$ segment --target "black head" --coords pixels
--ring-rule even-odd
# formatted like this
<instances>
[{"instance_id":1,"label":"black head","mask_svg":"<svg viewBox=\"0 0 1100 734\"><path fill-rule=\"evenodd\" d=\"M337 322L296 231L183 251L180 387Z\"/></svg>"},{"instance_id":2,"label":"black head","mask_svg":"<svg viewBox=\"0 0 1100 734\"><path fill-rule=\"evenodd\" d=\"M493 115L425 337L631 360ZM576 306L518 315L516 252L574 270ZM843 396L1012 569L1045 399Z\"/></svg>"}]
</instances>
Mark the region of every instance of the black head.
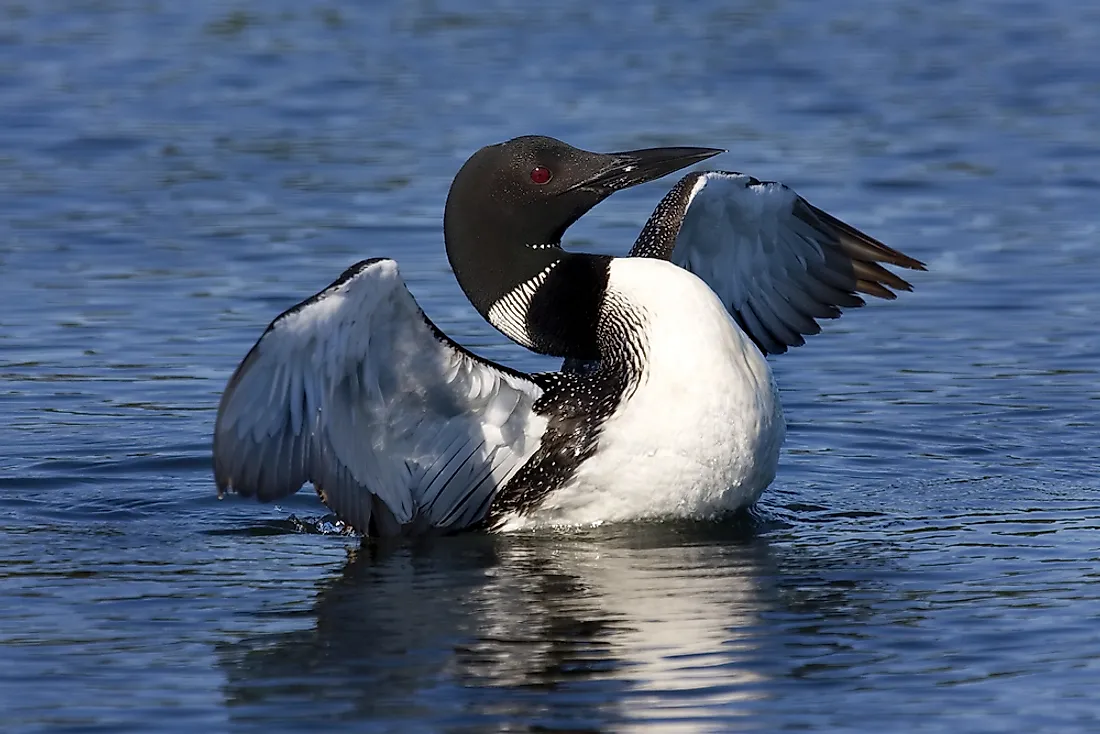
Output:
<instances>
[{"instance_id":1,"label":"black head","mask_svg":"<svg viewBox=\"0 0 1100 734\"><path fill-rule=\"evenodd\" d=\"M526 136L480 149L462 167L453 181L447 200L444 226L448 257L461 287L481 314L512 339L537 351L565 356L572 335L550 333L589 317L587 313L564 313L571 301L595 287L582 276L593 268L557 267L560 260L570 257L559 248L566 229L597 204L616 191L661 177L724 151L708 148L658 148L606 154L588 152L549 137ZM547 304L543 310L561 307L563 313L542 315L543 324L532 323L530 308L534 290L542 291L537 301ZM550 300L550 281L559 281Z\"/></svg>"}]
</instances>

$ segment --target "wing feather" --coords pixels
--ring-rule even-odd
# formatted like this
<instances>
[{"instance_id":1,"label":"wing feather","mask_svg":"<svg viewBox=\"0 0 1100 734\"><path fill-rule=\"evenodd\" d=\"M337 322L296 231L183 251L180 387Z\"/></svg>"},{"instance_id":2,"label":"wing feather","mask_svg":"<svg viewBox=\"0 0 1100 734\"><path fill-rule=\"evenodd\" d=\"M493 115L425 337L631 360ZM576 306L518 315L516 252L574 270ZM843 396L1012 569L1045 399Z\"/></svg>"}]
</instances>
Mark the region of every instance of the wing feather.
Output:
<instances>
[{"instance_id":1,"label":"wing feather","mask_svg":"<svg viewBox=\"0 0 1100 734\"><path fill-rule=\"evenodd\" d=\"M701 277L721 298L735 319L764 353L780 353L804 343L804 337L821 331L817 319L838 318L842 308L856 308L866 303L858 294L893 300L896 291L912 289L909 283L879 263L924 271L924 264L891 248L812 205L781 183L760 181L745 174L725 172L688 173L661 201L637 241L630 255L668 259Z\"/></svg>"},{"instance_id":2,"label":"wing feather","mask_svg":"<svg viewBox=\"0 0 1100 734\"><path fill-rule=\"evenodd\" d=\"M472 355L442 334L426 318L408 292L393 260L370 260L355 265L328 288L277 318L241 363L227 385L220 404L214 439L215 477L219 488L269 501L291 494L309 480L336 515L362 533L390 534L466 526L481 519L497 490L533 454L546 423L532 408L543 391L526 376Z\"/></svg>"}]
</instances>

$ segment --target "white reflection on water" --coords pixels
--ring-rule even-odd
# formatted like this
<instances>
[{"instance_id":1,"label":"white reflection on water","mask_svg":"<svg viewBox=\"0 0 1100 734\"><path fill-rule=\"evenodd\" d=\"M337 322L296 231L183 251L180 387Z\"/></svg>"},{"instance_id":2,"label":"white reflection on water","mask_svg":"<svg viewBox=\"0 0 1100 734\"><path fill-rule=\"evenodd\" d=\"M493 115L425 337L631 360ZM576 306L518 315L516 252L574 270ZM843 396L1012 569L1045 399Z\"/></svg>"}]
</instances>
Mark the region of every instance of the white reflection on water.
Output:
<instances>
[{"instance_id":1,"label":"white reflection on water","mask_svg":"<svg viewBox=\"0 0 1100 734\"><path fill-rule=\"evenodd\" d=\"M761 673L738 665L756 654L759 598L755 577L760 573L760 560L740 547L657 545L634 547L628 542L593 542L525 543L501 548L500 563L487 578L487 583L473 594L485 618L479 632L484 649L500 648L504 641L529 643L524 656L505 649L476 671L499 685L520 685L560 662L562 619L572 620L567 629L583 630L585 620L599 620L599 631L590 638L600 654L591 658L572 650L575 665L591 664L593 678L611 672L630 689L621 714L628 718L657 719L683 716L692 710L724 709L726 715L738 711L738 703L760 697Z\"/></svg>"}]
</instances>

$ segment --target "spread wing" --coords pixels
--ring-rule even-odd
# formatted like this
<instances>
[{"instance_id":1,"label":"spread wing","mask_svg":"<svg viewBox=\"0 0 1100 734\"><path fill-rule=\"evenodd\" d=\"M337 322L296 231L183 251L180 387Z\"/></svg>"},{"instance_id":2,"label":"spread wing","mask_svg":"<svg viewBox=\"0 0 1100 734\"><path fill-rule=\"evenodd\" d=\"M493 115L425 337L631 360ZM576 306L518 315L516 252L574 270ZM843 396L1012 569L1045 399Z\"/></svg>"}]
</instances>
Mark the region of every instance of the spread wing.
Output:
<instances>
[{"instance_id":1,"label":"spread wing","mask_svg":"<svg viewBox=\"0 0 1100 734\"><path fill-rule=\"evenodd\" d=\"M481 520L497 490L534 451L547 422L532 410L542 390L524 375L474 356L443 335L425 316L407 290L394 260L376 259L356 264L325 290L282 314L271 324L231 377L221 400L214 435L215 475L219 491L230 490L267 501L290 495L309 480L336 515L362 533L381 535L421 532L433 527L457 529Z\"/></svg>"},{"instance_id":2,"label":"spread wing","mask_svg":"<svg viewBox=\"0 0 1100 734\"><path fill-rule=\"evenodd\" d=\"M842 309L864 305L859 293L889 299L897 298L893 290L911 290L910 284L878 263L884 263L923 271L925 265L889 247L815 207L782 183L760 181L742 173L708 172L686 175L657 207L629 254L667 259L699 276L715 291L742 328L765 353L777 354L804 343L804 337L821 331L817 319L838 317Z\"/></svg>"}]
</instances>

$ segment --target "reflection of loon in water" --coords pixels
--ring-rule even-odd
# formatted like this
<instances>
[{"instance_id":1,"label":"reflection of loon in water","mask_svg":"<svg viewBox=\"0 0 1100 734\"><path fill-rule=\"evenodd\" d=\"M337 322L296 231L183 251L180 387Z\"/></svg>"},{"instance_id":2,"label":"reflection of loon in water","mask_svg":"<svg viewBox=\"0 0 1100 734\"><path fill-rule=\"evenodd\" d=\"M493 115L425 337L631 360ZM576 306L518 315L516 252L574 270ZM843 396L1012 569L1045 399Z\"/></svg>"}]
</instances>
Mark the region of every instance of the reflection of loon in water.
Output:
<instances>
[{"instance_id":1,"label":"reflection of loon in water","mask_svg":"<svg viewBox=\"0 0 1100 734\"><path fill-rule=\"evenodd\" d=\"M251 637L218 648L226 682L231 717L246 719L263 710L279 717L283 698L294 716L319 720L333 715L399 727L401 722L482 725L484 731L519 717L591 729L625 720L699 716L718 708L735 717L741 705L756 696L760 682L759 614L775 601L762 579L775 579L767 544L749 528L732 523L704 526L675 524L632 528L628 535L599 530L568 537L467 535L441 540L424 549L402 548L388 552L366 545L354 552L339 578L323 589L301 629ZM569 694L547 695L539 691L565 688Z\"/></svg>"}]
</instances>

